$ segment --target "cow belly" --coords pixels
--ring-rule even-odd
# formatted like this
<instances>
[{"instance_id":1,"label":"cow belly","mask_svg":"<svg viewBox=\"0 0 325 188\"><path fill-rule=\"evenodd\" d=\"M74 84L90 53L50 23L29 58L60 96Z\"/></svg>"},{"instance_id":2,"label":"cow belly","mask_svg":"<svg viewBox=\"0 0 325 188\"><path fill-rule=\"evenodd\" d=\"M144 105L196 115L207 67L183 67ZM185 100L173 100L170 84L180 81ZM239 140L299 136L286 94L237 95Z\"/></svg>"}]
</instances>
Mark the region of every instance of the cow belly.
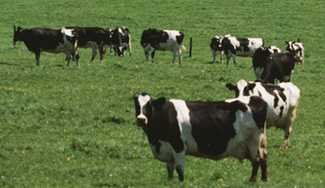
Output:
<instances>
[{"instance_id":1,"label":"cow belly","mask_svg":"<svg viewBox=\"0 0 325 188\"><path fill-rule=\"evenodd\" d=\"M237 51L236 52L237 57L238 56L245 57L252 57L254 55L254 51L245 51L239 50Z\"/></svg>"},{"instance_id":2,"label":"cow belly","mask_svg":"<svg viewBox=\"0 0 325 188\"><path fill-rule=\"evenodd\" d=\"M71 45L67 45L59 44L56 48L52 49L41 49L41 51L43 51L51 53L58 53L67 52L71 52L73 50L73 46Z\"/></svg>"},{"instance_id":3,"label":"cow belly","mask_svg":"<svg viewBox=\"0 0 325 188\"><path fill-rule=\"evenodd\" d=\"M159 141L160 146L158 147L155 145L150 145L153 153L154 157L161 161L166 162L168 162L174 160L173 154L175 153L171 145L167 142L163 141Z\"/></svg>"},{"instance_id":4,"label":"cow belly","mask_svg":"<svg viewBox=\"0 0 325 188\"><path fill-rule=\"evenodd\" d=\"M158 47L157 48L158 50L167 51L173 51L173 50L178 48L178 46L175 42L171 42L167 41L166 43L159 43Z\"/></svg>"}]
</instances>

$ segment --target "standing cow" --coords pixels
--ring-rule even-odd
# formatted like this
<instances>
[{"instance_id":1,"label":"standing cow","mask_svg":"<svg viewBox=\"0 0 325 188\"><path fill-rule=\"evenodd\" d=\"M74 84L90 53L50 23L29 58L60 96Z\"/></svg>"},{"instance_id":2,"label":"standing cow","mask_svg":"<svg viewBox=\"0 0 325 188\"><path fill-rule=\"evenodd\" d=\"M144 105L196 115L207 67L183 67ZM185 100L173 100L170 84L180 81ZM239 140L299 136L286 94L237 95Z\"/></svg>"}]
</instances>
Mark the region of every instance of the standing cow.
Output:
<instances>
[{"instance_id":1,"label":"standing cow","mask_svg":"<svg viewBox=\"0 0 325 188\"><path fill-rule=\"evenodd\" d=\"M264 40L261 38L239 38L234 36L228 35L227 35L222 39L221 46L221 47L225 54L227 59L227 65L229 64L229 60L232 58L233 59L233 63L236 64L236 56L248 57L252 57L254 53L256 50L264 45Z\"/></svg>"},{"instance_id":2,"label":"standing cow","mask_svg":"<svg viewBox=\"0 0 325 188\"><path fill-rule=\"evenodd\" d=\"M223 58L224 54L224 52L222 48L222 44L223 36L219 36L217 35L213 37L210 42L210 47L212 54L212 63L216 63L216 58L217 52L220 52L220 62L222 63Z\"/></svg>"},{"instance_id":3,"label":"standing cow","mask_svg":"<svg viewBox=\"0 0 325 188\"><path fill-rule=\"evenodd\" d=\"M281 83L277 85L273 84L266 84L259 82L252 82L244 80L239 80L235 85L231 83L227 83L226 86L228 89L235 92L235 97L252 96L259 96L268 103L267 118L267 126L269 127L273 126L284 130L284 141L281 147L284 149L287 149L289 145L289 137L292 131L292 126L294 121L296 117L296 111L298 106L300 95L300 91L298 87L292 83L288 82L284 83Z\"/></svg>"},{"instance_id":4,"label":"standing cow","mask_svg":"<svg viewBox=\"0 0 325 188\"><path fill-rule=\"evenodd\" d=\"M246 97L231 99L225 101L213 102L187 101L174 99L170 100L163 98L154 99L146 93L142 93L134 97L137 125L142 128L148 138L154 157L161 161L166 163L167 170L169 179L173 177L175 167L178 174L178 177L181 182L184 180L184 166L186 154L216 160L231 156L240 159L247 159L251 161L252 167L252 171L250 181L256 181L257 171L261 166L262 180L267 182L267 160L265 123L266 119L267 105L260 97Z\"/></svg>"},{"instance_id":5,"label":"standing cow","mask_svg":"<svg viewBox=\"0 0 325 188\"><path fill-rule=\"evenodd\" d=\"M72 34L64 29L65 28L60 29L38 28L33 28L27 29L19 27L14 26L13 45L15 46L17 41L23 41L30 52L34 52L36 61L36 65L40 65L40 55L42 51L52 53L63 53L66 55L66 59L69 64L71 57L75 57L75 51L76 41ZM76 63L78 64L78 59L76 59Z\"/></svg>"},{"instance_id":6,"label":"standing cow","mask_svg":"<svg viewBox=\"0 0 325 188\"><path fill-rule=\"evenodd\" d=\"M151 56L151 61L153 62L156 50L165 51L171 51L173 54L173 58L172 63L175 63L175 60L178 55L179 64L181 64L182 58L182 49L186 48L182 45L184 37L184 33L174 30L162 30L149 28L149 29L144 30L141 37L141 45L144 49L145 56L148 61L150 56Z\"/></svg>"},{"instance_id":7,"label":"standing cow","mask_svg":"<svg viewBox=\"0 0 325 188\"><path fill-rule=\"evenodd\" d=\"M256 50L252 58L252 61L253 67L256 77L257 80L261 80L261 79L265 64L270 58L272 54L281 53L281 49L275 46L270 46L268 47L261 47Z\"/></svg>"},{"instance_id":8,"label":"standing cow","mask_svg":"<svg viewBox=\"0 0 325 188\"><path fill-rule=\"evenodd\" d=\"M123 56L125 55L125 51L129 51L128 52L130 56L132 52L131 37L131 35L130 30L126 27L117 27L111 30L110 29L111 35L111 46L116 54L119 56Z\"/></svg>"},{"instance_id":9,"label":"standing cow","mask_svg":"<svg viewBox=\"0 0 325 188\"><path fill-rule=\"evenodd\" d=\"M77 41L77 45L76 54L79 55L79 53L78 49L81 48L91 48L92 50L92 56L90 60L92 62L95 58L97 54L97 50L99 51L100 59L101 64L102 62L106 51L105 46L110 46L111 44L111 34L110 29L105 29L98 27L66 27L66 29L70 31L76 39Z\"/></svg>"},{"instance_id":10,"label":"standing cow","mask_svg":"<svg viewBox=\"0 0 325 188\"><path fill-rule=\"evenodd\" d=\"M286 41L287 46L286 49L289 52L296 54L298 60L297 62L298 64L302 64L303 66L304 60L304 46L302 42L301 43L299 39L296 40L298 41Z\"/></svg>"}]
</instances>

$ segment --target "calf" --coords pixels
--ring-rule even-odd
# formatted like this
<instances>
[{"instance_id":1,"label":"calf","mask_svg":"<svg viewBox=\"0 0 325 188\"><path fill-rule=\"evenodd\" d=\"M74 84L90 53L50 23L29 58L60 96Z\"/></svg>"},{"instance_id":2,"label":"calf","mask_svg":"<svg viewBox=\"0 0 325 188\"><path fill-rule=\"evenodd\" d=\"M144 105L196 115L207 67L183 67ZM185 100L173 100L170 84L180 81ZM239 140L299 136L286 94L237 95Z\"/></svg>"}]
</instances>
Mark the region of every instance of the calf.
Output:
<instances>
[{"instance_id":1,"label":"calf","mask_svg":"<svg viewBox=\"0 0 325 188\"><path fill-rule=\"evenodd\" d=\"M253 56L253 55L256 50L264 45L264 42L262 38L239 38L229 35L225 35L221 43L221 47L223 50L226 56L227 60L227 66L230 60L232 57L234 65L236 62L236 56L249 57Z\"/></svg>"},{"instance_id":2,"label":"calf","mask_svg":"<svg viewBox=\"0 0 325 188\"><path fill-rule=\"evenodd\" d=\"M145 56L148 61L150 55L152 63L154 58L155 52L156 50L165 51L171 51L173 54L173 58L172 63L175 63L176 56L178 56L179 60L179 64L181 64L182 54L182 49L185 49L183 45L182 45L184 37L184 35L182 32L174 30L162 30L149 28L149 29L144 30L141 37L141 45L144 49Z\"/></svg>"},{"instance_id":3,"label":"calf","mask_svg":"<svg viewBox=\"0 0 325 188\"><path fill-rule=\"evenodd\" d=\"M224 52L222 48L222 42L223 36L219 36L217 35L213 37L210 42L210 47L212 54L212 63L216 63L216 57L218 50L220 53L220 62L222 63Z\"/></svg>"},{"instance_id":4,"label":"calf","mask_svg":"<svg viewBox=\"0 0 325 188\"><path fill-rule=\"evenodd\" d=\"M289 144L289 137L292 130L292 126L294 121L296 117L296 112L300 96L300 91L298 87L292 83L289 82L285 83L281 83L277 85L271 84L264 84L260 82L251 82L244 80L239 80L235 85L230 83L226 84L226 87L230 90L235 92L235 97L250 96L259 96L266 101L268 105L267 112L267 123L268 127L273 126L284 130L284 141L281 147L284 149L287 149Z\"/></svg>"},{"instance_id":5,"label":"calf","mask_svg":"<svg viewBox=\"0 0 325 188\"><path fill-rule=\"evenodd\" d=\"M298 64L302 64L303 66L304 60L304 46L302 42L301 43L299 39L296 41L286 41L287 46L286 49L289 52L296 54L297 58L297 62Z\"/></svg>"},{"instance_id":6,"label":"calf","mask_svg":"<svg viewBox=\"0 0 325 188\"><path fill-rule=\"evenodd\" d=\"M127 50L130 56L132 51L131 39L131 35L129 29L126 27L117 27L111 30L111 46L114 50L115 53L119 56L124 56L125 52Z\"/></svg>"},{"instance_id":7,"label":"calf","mask_svg":"<svg viewBox=\"0 0 325 188\"><path fill-rule=\"evenodd\" d=\"M278 47L274 46L270 46L268 47L261 47L257 49L254 53L253 57L252 58L253 67L256 77L257 80L261 80L261 79L265 64L269 59L271 55L276 53L280 53L281 51Z\"/></svg>"},{"instance_id":8,"label":"calf","mask_svg":"<svg viewBox=\"0 0 325 188\"><path fill-rule=\"evenodd\" d=\"M13 45L15 46L17 41L23 41L30 52L34 52L36 61L36 65L40 65L40 55L42 51L53 53L62 53L66 54L66 59L69 65L71 57L76 57L74 56L75 48L75 39L71 33L67 32L64 28L60 29L38 28L34 28L26 29L19 27L14 26ZM76 61L78 65L78 58Z\"/></svg>"},{"instance_id":9,"label":"calf","mask_svg":"<svg viewBox=\"0 0 325 188\"><path fill-rule=\"evenodd\" d=\"M66 27L66 29L70 29L77 41L77 47L79 47L75 50L78 51L78 48L91 48L92 50L92 56L90 61L92 62L95 58L97 54L97 49L98 49L100 57L100 62L102 63L105 52L106 52L105 45L111 45L111 33L109 29L105 29L98 27Z\"/></svg>"},{"instance_id":10,"label":"calf","mask_svg":"<svg viewBox=\"0 0 325 188\"><path fill-rule=\"evenodd\" d=\"M137 125L142 128L148 138L151 149L155 158L166 163L168 177L172 178L175 167L180 181L184 181L184 163L186 154L216 160L231 156L241 159L247 159L251 161L252 165L252 172L250 181L256 181L257 170L260 166L262 170L262 180L267 182L267 167L266 134L265 125L267 105L260 97L245 97L216 102L196 102L172 99L168 100L164 98L154 99L146 93L142 93L134 97Z\"/></svg>"}]
</instances>

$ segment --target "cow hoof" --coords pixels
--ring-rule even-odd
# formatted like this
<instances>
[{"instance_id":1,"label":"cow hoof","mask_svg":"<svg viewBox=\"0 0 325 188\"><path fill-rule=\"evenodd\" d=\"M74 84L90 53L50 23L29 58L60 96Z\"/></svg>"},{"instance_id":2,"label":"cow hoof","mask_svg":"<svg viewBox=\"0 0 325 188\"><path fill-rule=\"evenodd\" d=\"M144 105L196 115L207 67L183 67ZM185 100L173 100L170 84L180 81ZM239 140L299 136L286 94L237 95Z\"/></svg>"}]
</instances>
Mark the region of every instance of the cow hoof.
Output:
<instances>
[{"instance_id":1,"label":"cow hoof","mask_svg":"<svg viewBox=\"0 0 325 188\"><path fill-rule=\"evenodd\" d=\"M251 182L255 183L256 181L256 176L252 177L248 180Z\"/></svg>"},{"instance_id":2,"label":"cow hoof","mask_svg":"<svg viewBox=\"0 0 325 188\"><path fill-rule=\"evenodd\" d=\"M267 182L267 177L263 177L260 179L264 182Z\"/></svg>"}]
</instances>

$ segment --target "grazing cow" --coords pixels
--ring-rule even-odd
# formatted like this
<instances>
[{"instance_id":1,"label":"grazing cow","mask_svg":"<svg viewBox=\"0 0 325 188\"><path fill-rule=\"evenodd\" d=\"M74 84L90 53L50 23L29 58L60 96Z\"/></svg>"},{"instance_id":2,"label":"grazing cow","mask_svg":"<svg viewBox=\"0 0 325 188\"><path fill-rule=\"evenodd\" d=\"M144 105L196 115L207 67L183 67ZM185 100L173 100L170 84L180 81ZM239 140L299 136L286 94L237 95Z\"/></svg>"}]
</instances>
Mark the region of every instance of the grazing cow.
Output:
<instances>
[{"instance_id":1,"label":"grazing cow","mask_svg":"<svg viewBox=\"0 0 325 188\"><path fill-rule=\"evenodd\" d=\"M274 46L271 46L267 47L261 47L256 50L252 58L252 61L254 70L256 77L257 80L261 80L262 73L264 69L265 63L266 62L267 62L271 55L276 53L280 53L281 51L278 47Z\"/></svg>"},{"instance_id":2,"label":"grazing cow","mask_svg":"<svg viewBox=\"0 0 325 188\"><path fill-rule=\"evenodd\" d=\"M100 57L101 64L106 51L105 46L107 45L111 45L111 34L110 29L105 29L97 27L66 27L66 29L70 29L77 41L77 47L80 48L91 48L92 50L92 56L90 61L92 62L95 58L97 54L97 49L98 49ZM76 49L77 53L78 55L78 49Z\"/></svg>"},{"instance_id":3,"label":"grazing cow","mask_svg":"<svg viewBox=\"0 0 325 188\"><path fill-rule=\"evenodd\" d=\"M296 54L298 60L297 62L298 64L302 64L303 66L304 60L304 46L302 42L301 43L299 39L296 41L286 41L287 46L286 49L289 52Z\"/></svg>"},{"instance_id":4,"label":"grazing cow","mask_svg":"<svg viewBox=\"0 0 325 188\"><path fill-rule=\"evenodd\" d=\"M184 163L186 154L194 156L216 160L231 156L240 159L247 159L251 161L252 165L252 172L250 181L256 181L257 171L260 165L262 173L261 179L267 182L267 172L266 129L265 125L267 108L267 104L259 97L245 97L216 102L202 102L198 101L194 102L173 99L169 100L162 98L154 99L146 93L142 93L134 97L137 125L142 128L148 138L154 157L161 161L166 163L167 170L169 179L173 177L173 172L176 167L178 177L181 182L184 180Z\"/></svg>"},{"instance_id":5,"label":"grazing cow","mask_svg":"<svg viewBox=\"0 0 325 188\"><path fill-rule=\"evenodd\" d=\"M267 51L265 55L261 54L257 55L257 53L253 58L253 67L258 80L268 83L273 83L277 80L280 82L289 82L291 79L291 75L294 69L295 65L295 64L299 62L299 57L296 53L292 52L278 53L274 53L270 55L269 55ZM265 61L264 59L265 56Z\"/></svg>"},{"instance_id":6,"label":"grazing cow","mask_svg":"<svg viewBox=\"0 0 325 188\"><path fill-rule=\"evenodd\" d=\"M36 61L36 65L40 65L40 55L42 51L53 53L62 53L66 54L66 59L69 65L71 58L76 56L74 55L75 49L76 41L71 32L68 31L64 28L60 29L38 28L33 28L27 29L19 27L14 26L13 45L15 46L17 41L23 41L28 49L35 54ZM78 57L75 62L78 64Z\"/></svg>"},{"instance_id":7,"label":"grazing cow","mask_svg":"<svg viewBox=\"0 0 325 188\"><path fill-rule=\"evenodd\" d=\"M152 63L154 58L155 52L156 50L165 51L171 51L173 54L173 58L172 63L175 63L176 56L178 56L179 60L179 64L181 64L182 58L182 49L186 48L182 45L184 37L184 33L174 30L162 30L149 28L149 29L144 30L141 37L141 45L144 49L145 56L148 61L150 55Z\"/></svg>"},{"instance_id":8,"label":"grazing cow","mask_svg":"<svg viewBox=\"0 0 325 188\"><path fill-rule=\"evenodd\" d=\"M125 52L127 50L130 56L132 51L131 39L131 35L129 29L126 27L117 27L111 30L111 46L114 50L115 53L119 56L124 56Z\"/></svg>"},{"instance_id":9,"label":"grazing cow","mask_svg":"<svg viewBox=\"0 0 325 188\"><path fill-rule=\"evenodd\" d=\"M225 35L221 43L222 50L223 50L226 56L227 60L227 66L231 58L233 59L233 63L236 64L236 56L249 57L253 56L253 55L256 50L264 45L264 42L262 38L239 38L229 35Z\"/></svg>"},{"instance_id":10,"label":"grazing cow","mask_svg":"<svg viewBox=\"0 0 325 188\"><path fill-rule=\"evenodd\" d=\"M296 112L300 96L300 91L298 87L292 83L288 82L284 83L281 83L277 85L273 84L266 84L259 82L252 82L244 80L239 80L235 85L230 83L226 84L226 87L230 90L235 92L235 97L252 96L259 96L266 101L268 105L267 112L267 126L270 127L272 126L283 129L285 133L284 136L284 141L281 147L284 149L287 149L289 144L289 137L292 130L292 126L294 121L296 117Z\"/></svg>"},{"instance_id":11,"label":"grazing cow","mask_svg":"<svg viewBox=\"0 0 325 188\"><path fill-rule=\"evenodd\" d=\"M210 47L212 54L212 63L216 63L216 57L218 50L220 53L220 62L222 63L224 52L222 48L222 42L223 36L219 36L217 35L213 37L210 42Z\"/></svg>"}]
</instances>

